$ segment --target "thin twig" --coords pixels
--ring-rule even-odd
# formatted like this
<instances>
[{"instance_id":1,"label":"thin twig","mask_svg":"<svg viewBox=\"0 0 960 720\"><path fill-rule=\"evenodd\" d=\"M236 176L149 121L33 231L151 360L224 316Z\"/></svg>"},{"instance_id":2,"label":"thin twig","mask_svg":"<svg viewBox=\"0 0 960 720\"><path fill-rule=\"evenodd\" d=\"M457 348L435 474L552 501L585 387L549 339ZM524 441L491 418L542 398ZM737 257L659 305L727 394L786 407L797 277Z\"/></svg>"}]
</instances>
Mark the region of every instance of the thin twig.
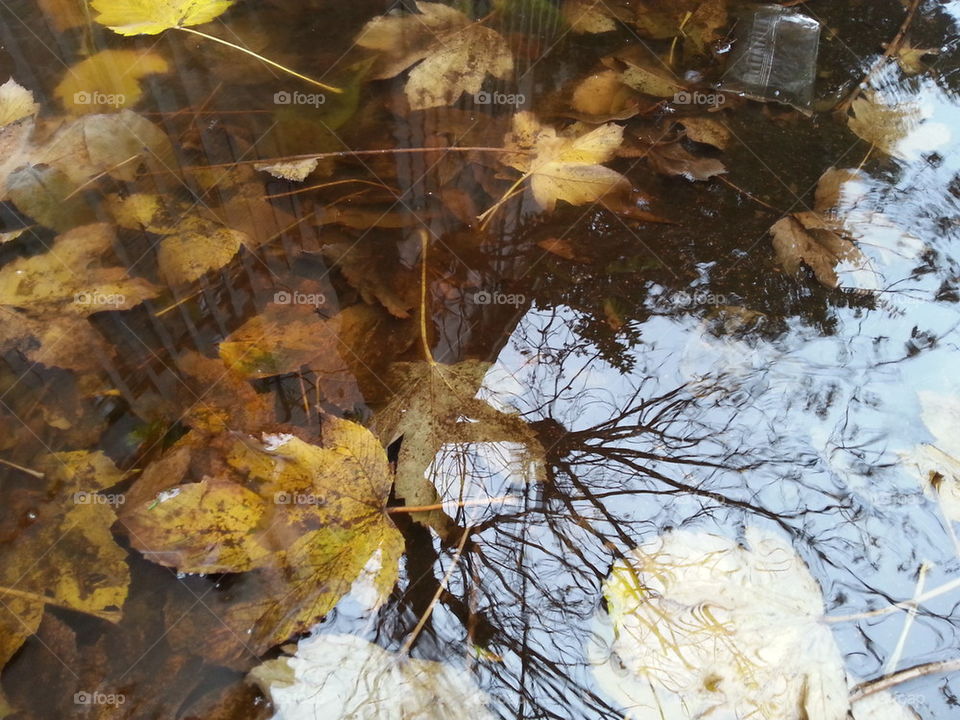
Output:
<instances>
[{"instance_id":1,"label":"thin twig","mask_svg":"<svg viewBox=\"0 0 960 720\"><path fill-rule=\"evenodd\" d=\"M468 524L464 529L451 562L430 603L414 629L406 639L400 651L401 656L407 654L428 620L437 602L446 588L450 578L460 559L473 526Z\"/></svg>"},{"instance_id":2,"label":"thin twig","mask_svg":"<svg viewBox=\"0 0 960 720\"><path fill-rule=\"evenodd\" d=\"M781 214L785 214L784 212L760 199L749 192L733 183L721 175L716 175L717 179L724 183L739 193L740 193L757 203L769 209Z\"/></svg>"},{"instance_id":3,"label":"thin twig","mask_svg":"<svg viewBox=\"0 0 960 720\"><path fill-rule=\"evenodd\" d=\"M180 26L175 29L196 35L224 45L244 53L288 74L332 93L338 94L343 93L343 90L326 84L299 73L289 68L260 55L244 47L215 36L187 27Z\"/></svg>"},{"instance_id":4,"label":"thin twig","mask_svg":"<svg viewBox=\"0 0 960 720\"><path fill-rule=\"evenodd\" d=\"M905 39L906 34L912 22L921 3L921 0L912 0L904 20L894 38L887 45L884 53L873 65L866 74L863 79L853 90L848 97L837 106L837 112L844 113L859 96L877 71L892 57L899 51Z\"/></svg>"},{"instance_id":5,"label":"thin twig","mask_svg":"<svg viewBox=\"0 0 960 720\"><path fill-rule=\"evenodd\" d=\"M36 471L3 459L0 459L0 463L14 469L39 479L44 479L46 475L42 472Z\"/></svg>"},{"instance_id":6,"label":"thin twig","mask_svg":"<svg viewBox=\"0 0 960 720\"><path fill-rule=\"evenodd\" d=\"M885 615L900 610L907 610L960 587L960 578L957 578L908 601L899 602L883 608L856 614L841 616L825 616L822 621L832 624L836 623L854 621Z\"/></svg>"},{"instance_id":7,"label":"thin twig","mask_svg":"<svg viewBox=\"0 0 960 720\"><path fill-rule=\"evenodd\" d=\"M862 682L853 688L850 697L850 702L854 703L868 696L906 682L928 675L950 673L960 670L960 659L953 659L922 664L905 669L892 675L888 675L878 679Z\"/></svg>"},{"instance_id":8,"label":"thin twig","mask_svg":"<svg viewBox=\"0 0 960 720\"><path fill-rule=\"evenodd\" d=\"M512 504L510 501L518 501L521 499L511 495L507 495L481 500L469 500L447 503L441 503L429 505L415 506L401 506L388 508L387 512L391 514L408 513L424 512L436 510L442 510L449 505L458 507L489 506L496 502L502 502Z\"/></svg>"}]
</instances>

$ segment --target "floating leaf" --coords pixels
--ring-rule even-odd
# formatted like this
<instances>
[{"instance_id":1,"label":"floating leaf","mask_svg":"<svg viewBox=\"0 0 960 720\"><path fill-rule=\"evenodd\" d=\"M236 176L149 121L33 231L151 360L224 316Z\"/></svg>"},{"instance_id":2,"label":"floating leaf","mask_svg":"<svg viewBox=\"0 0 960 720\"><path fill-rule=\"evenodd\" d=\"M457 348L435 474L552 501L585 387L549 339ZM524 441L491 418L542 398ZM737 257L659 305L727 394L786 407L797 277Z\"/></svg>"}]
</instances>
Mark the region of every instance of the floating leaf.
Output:
<instances>
[{"instance_id":1,"label":"floating leaf","mask_svg":"<svg viewBox=\"0 0 960 720\"><path fill-rule=\"evenodd\" d=\"M476 398L490 364L476 360L469 360L450 366L423 362L393 364L386 375L386 382L395 392L394 398L376 415L372 428L386 446L402 438L397 463L395 494L411 506L433 505L442 502L434 465L445 445L459 445L465 448L471 445L503 443L522 443L529 462L538 468L535 473L541 473L544 452L529 425L516 415L501 412L484 400ZM453 523L440 509L411 513L414 519L430 526L443 536L453 529Z\"/></svg>"},{"instance_id":2,"label":"floating leaf","mask_svg":"<svg viewBox=\"0 0 960 720\"><path fill-rule=\"evenodd\" d=\"M773 245L778 261L788 273L796 274L799 270L801 263L812 269L818 281L827 287L834 288L840 283L835 267L842 262L852 262L857 268L866 266L866 258L847 236L843 221L835 216L835 210L841 198L841 190L844 182L858 177L857 171L830 168L819 179L815 197L815 210L796 213L781 219L770 228Z\"/></svg>"},{"instance_id":3,"label":"floating leaf","mask_svg":"<svg viewBox=\"0 0 960 720\"><path fill-rule=\"evenodd\" d=\"M99 23L108 27L116 33L129 36L160 33L168 29L197 25L212 21L228 10L235 0L91 0L91 7L99 13L95 19Z\"/></svg>"},{"instance_id":4,"label":"floating leaf","mask_svg":"<svg viewBox=\"0 0 960 720\"><path fill-rule=\"evenodd\" d=\"M925 57L940 55L940 48L924 48L914 47L908 39L899 48L896 53L896 59L901 68L906 75L914 75L919 74L927 70L927 66L922 59Z\"/></svg>"},{"instance_id":5,"label":"floating leaf","mask_svg":"<svg viewBox=\"0 0 960 720\"><path fill-rule=\"evenodd\" d=\"M936 439L934 444L921 444L902 456L904 464L913 471L919 480L927 496L937 500L949 521L960 522L960 445L957 430L960 425L960 400L955 397L921 390L918 394L921 403L923 423Z\"/></svg>"},{"instance_id":6,"label":"floating leaf","mask_svg":"<svg viewBox=\"0 0 960 720\"><path fill-rule=\"evenodd\" d=\"M318 716L330 720L413 720L446 720L452 717L464 717L473 720L494 720L487 706L489 701L465 670L447 664L398 655L352 635L319 635L300 641L294 655L268 661L250 671L249 678L270 698L277 713L276 720L315 720Z\"/></svg>"},{"instance_id":7,"label":"floating leaf","mask_svg":"<svg viewBox=\"0 0 960 720\"><path fill-rule=\"evenodd\" d=\"M819 622L824 611L820 589L802 561L785 541L750 528L746 535L748 548L718 535L679 530L670 532L637 548L615 564L603 586L612 628L598 621L599 635L589 649L599 685L625 708L628 718L644 719L658 717L682 720L710 717L752 717L785 720L846 720L849 705L843 660L828 627Z\"/></svg>"},{"instance_id":8,"label":"floating leaf","mask_svg":"<svg viewBox=\"0 0 960 720\"><path fill-rule=\"evenodd\" d=\"M116 622L120 620L130 578L125 553L115 542L110 529L117 517L109 503L95 501L95 493L118 482L122 475L108 458L100 452L77 451L45 455L35 465L46 474L48 493L36 496L33 508L34 517L29 524L4 528L4 533L15 533L16 542L5 543L0 555L0 668L13 655L28 636L37 631L46 606L61 607Z\"/></svg>"},{"instance_id":9,"label":"floating leaf","mask_svg":"<svg viewBox=\"0 0 960 720\"><path fill-rule=\"evenodd\" d=\"M366 24L356 39L357 45L380 52L380 59L372 74L373 78L391 78L414 64L419 63L410 73L405 90L411 109L416 110L452 104L464 93L474 94L479 92L487 74L500 78L507 78L513 69L513 59L505 40L496 32L472 21L463 13L440 3L416 2L420 14L386 15L375 18Z\"/></svg>"},{"instance_id":10,"label":"floating leaf","mask_svg":"<svg viewBox=\"0 0 960 720\"><path fill-rule=\"evenodd\" d=\"M88 114L105 112L135 105L143 95L140 80L147 75L167 73L169 67L165 59L157 53L130 50L108 49L99 52L69 68L63 79L54 91L54 95L60 99L67 111L76 114Z\"/></svg>"},{"instance_id":11,"label":"floating leaf","mask_svg":"<svg viewBox=\"0 0 960 720\"><path fill-rule=\"evenodd\" d=\"M262 163L254 165L257 170L268 172L275 177L292 181L299 182L304 180L319 166L319 160L315 158L302 159L302 160L270 164Z\"/></svg>"},{"instance_id":12,"label":"floating leaf","mask_svg":"<svg viewBox=\"0 0 960 720\"><path fill-rule=\"evenodd\" d=\"M608 194L629 188L629 183L623 175L600 164L611 159L622 142L623 128L613 123L602 125L585 133L576 126L559 135L554 128L541 125L532 113L524 111L514 115L512 132L505 137L505 147L520 152L501 155L501 162L524 173L524 178L529 178L531 191L536 202L546 210L553 210L558 199L574 205L579 205L594 201Z\"/></svg>"}]
</instances>

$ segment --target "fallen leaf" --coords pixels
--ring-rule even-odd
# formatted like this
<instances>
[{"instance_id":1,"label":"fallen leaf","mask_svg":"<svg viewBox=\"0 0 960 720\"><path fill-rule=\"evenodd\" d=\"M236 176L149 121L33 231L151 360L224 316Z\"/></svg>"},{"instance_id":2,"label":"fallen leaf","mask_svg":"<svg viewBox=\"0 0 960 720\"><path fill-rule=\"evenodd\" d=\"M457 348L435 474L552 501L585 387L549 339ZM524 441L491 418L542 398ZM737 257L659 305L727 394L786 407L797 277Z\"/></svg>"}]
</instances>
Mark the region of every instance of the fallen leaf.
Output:
<instances>
[{"instance_id":1,"label":"fallen leaf","mask_svg":"<svg viewBox=\"0 0 960 720\"><path fill-rule=\"evenodd\" d=\"M60 33L85 25L88 17L86 0L38 0L38 4L48 22Z\"/></svg>"},{"instance_id":2,"label":"fallen leaf","mask_svg":"<svg viewBox=\"0 0 960 720\"><path fill-rule=\"evenodd\" d=\"M60 232L64 232L74 227L95 222L96 217L94 210L82 195L73 193L76 186L64 172L56 168L45 165L27 165L12 172L6 179L6 195L20 210L39 224Z\"/></svg>"},{"instance_id":3,"label":"fallen leaf","mask_svg":"<svg viewBox=\"0 0 960 720\"><path fill-rule=\"evenodd\" d=\"M719 535L683 530L672 531L638 547L614 564L603 590L610 617L597 616L597 633L588 650L599 685L625 708L628 718L664 717L677 720L711 717L761 717L782 720L844 720L850 707L843 659L828 627L820 622L824 610L820 587L787 541L749 527L746 533L747 548Z\"/></svg>"},{"instance_id":4,"label":"fallen leaf","mask_svg":"<svg viewBox=\"0 0 960 720\"><path fill-rule=\"evenodd\" d=\"M500 162L524 173L524 178L529 178L532 195L541 208L552 211L558 199L577 206L594 201L608 194L629 188L629 182L623 175L600 164L613 158L622 141L623 127L612 123L605 124L586 132L576 126L559 135L554 128L541 125L532 113L524 111L514 115L513 130L505 137L505 148L519 152L503 154L500 158Z\"/></svg>"},{"instance_id":5,"label":"fallen leaf","mask_svg":"<svg viewBox=\"0 0 960 720\"><path fill-rule=\"evenodd\" d=\"M926 495L939 503L946 518L953 522L960 522L960 445L958 441L957 428L960 421L960 400L954 396L921 390L918 394L921 406L923 423L934 438L935 442L922 444L901 455L902 461L918 479Z\"/></svg>"},{"instance_id":6,"label":"fallen leaf","mask_svg":"<svg viewBox=\"0 0 960 720\"><path fill-rule=\"evenodd\" d=\"M157 53L131 50L108 49L99 52L69 68L54 92L69 113L80 115L107 112L136 105L143 95L140 80L147 75L166 73L170 69L165 59Z\"/></svg>"},{"instance_id":7,"label":"fallen leaf","mask_svg":"<svg viewBox=\"0 0 960 720\"><path fill-rule=\"evenodd\" d=\"M91 0L91 7L99 13L95 19L99 23L108 27L118 34L129 36L160 33L168 29L191 26L211 22L232 6L234 0L163 0L159 2L147 0Z\"/></svg>"},{"instance_id":8,"label":"fallen leaf","mask_svg":"<svg viewBox=\"0 0 960 720\"><path fill-rule=\"evenodd\" d=\"M264 163L255 164L255 168L260 171L265 171L278 178L298 182L305 180L313 171L317 169L320 161L316 158L309 158L300 160L270 164Z\"/></svg>"},{"instance_id":9,"label":"fallen leaf","mask_svg":"<svg viewBox=\"0 0 960 720\"><path fill-rule=\"evenodd\" d=\"M674 75L664 68L644 65L633 61L623 60L627 68L620 73L620 81L624 84L643 94L663 98L674 98L676 94L684 90L684 86L677 82Z\"/></svg>"},{"instance_id":10,"label":"fallen leaf","mask_svg":"<svg viewBox=\"0 0 960 720\"><path fill-rule=\"evenodd\" d=\"M0 128L33 116L39 111L39 105L34 100L31 92L10 78L0 86Z\"/></svg>"},{"instance_id":11,"label":"fallen leaf","mask_svg":"<svg viewBox=\"0 0 960 720\"><path fill-rule=\"evenodd\" d=\"M253 669L248 676L249 681L255 683L271 701L277 713L276 720L313 720L321 716L328 720L367 719L372 720L446 720L452 717L462 717L474 720L493 720L494 716L488 708L489 700L466 671L455 666L393 653L353 635L330 635L307 637L297 645L295 654L268 661Z\"/></svg>"},{"instance_id":12,"label":"fallen leaf","mask_svg":"<svg viewBox=\"0 0 960 720\"><path fill-rule=\"evenodd\" d=\"M379 302L394 317L404 319L410 317L410 311L417 305L419 293L414 272L398 267L396 262L385 257L380 245L359 241L348 243L332 243L323 246L323 255L337 266L349 283L359 291L365 302L372 303ZM380 261L386 258L387 264Z\"/></svg>"},{"instance_id":13,"label":"fallen leaf","mask_svg":"<svg viewBox=\"0 0 960 720\"><path fill-rule=\"evenodd\" d=\"M939 55L941 51L939 48L926 48L914 47L908 39L898 49L895 56L898 63L901 68L906 75L915 75L923 72L929 68L923 61L923 57Z\"/></svg>"},{"instance_id":14,"label":"fallen leaf","mask_svg":"<svg viewBox=\"0 0 960 720\"><path fill-rule=\"evenodd\" d=\"M693 141L713 146L719 149L726 149L731 139L731 133L721 121L710 117L700 116L681 117L677 120L684 128L687 137Z\"/></svg>"},{"instance_id":15,"label":"fallen leaf","mask_svg":"<svg viewBox=\"0 0 960 720\"><path fill-rule=\"evenodd\" d=\"M561 9L561 13L574 33L586 33L595 34L608 32L616 30L617 24L606 9L605 3L600 0L564 0Z\"/></svg>"},{"instance_id":16,"label":"fallen leaf","mask_svg":"<svg viewBox=\"0 0 960 720\"><path fill-rule=\"evenodd\" d=\"M125 269L106 262L101 258L111 251L115 237L112 228L105 224L95 224L77 228L57 237L49 252L12 261L0 269L0 304L28 309L35 313L59 314L65 312L83 316L106 310L120 310L129 309L158 294L160 290L144 279L129 276Z\"/></svg>"},{"instance_id":17,"label":"fallen leaf","mask_svg":"<svg viewBox=\"0 0 960 720\"><path fill-rule=\"evenodd\" d=\"M835 267L842 262L852 263L859 268L865 267L867 262L865 257L848 237L842 220L835 216L835 203L839 200L841 184L856 175L856 171L830 169L822 175L817 187L814 210L794 213L781 219L770 228L774 250L778 261L789 274L798 273L801 263L811 268L819 282L827 287L836 288L840 282Z\"/></svg>"},{"instance_id":18,"label":"fallen leaf","mask_svg":"<svg viewBox=\"0 0 960 720\"><path fill-rule=\"evenodd\" d=\"M884 104L877 95L869 94L857 98L851 105L852 115L848 116L848 125L855 134L888 155L901 156L897 148L900 142L920 120L920 109L913 103L899 103L895 106Z\"/></svg>"},{"instance_id":19,"label":"fallen leaf","mask_svg":"<svg viewBox=\"0 0 960 720\"><path fill-rule=\"evenodd\" d=\"M468 360L451 366L425 362L411 363L395 363L386 374L385 383L394 390L394 396L375 416L372 429L387 447L402 437L397 462L395 493L410 506L434 505L442 502L435 463L445 446L460 444L464 448L472 444L507 442L523 444L531 463L536 466L539 457L542 474L542 459L545 454L529 425L518 416L502 412L477 396L489 366L486 362ZM414 519L431 527L442 536L448 536L455 527L451 519L440 509L411 513Z\"/></svg>"},{"instance_id":20,"label":"fallen leaf","mask_svg":"<svg viewBox=\"0 0 960 720\"><path fill-rule=\"evenodd\" d=\"M120 621L130 579L125 552L115 543L110 528L117 519L111 504L96 501L96 492L117 483L123 476L108 458L101 452L75 451L49 454L38 459L34 466L46 475L47 492L36 497L31 522L16 529L15 542L6 544L0 554L0 651L0 668L8 661L28 636L37 631L47 605L64 608L114 622Z\"/></svg>"},{"instance_id":21,"label":"fallen leaf","mask_svg":"<svg viewBox=\"0 0 960 720\"><path fill-rule=\"evenodd\" d=\"M650 146L645 156L653 169L657 172L665 175L680 176L691 181L706 181L713 177L727 172L725 165L720 161L714 158L699 157L695 156L688 151L678 142L656 143Z\"/></svg>"},{"instance_id":22,"label":"fallen leaf","mask_svg":"<svg viewBox=\"0 0 960 720\"><path fill-rule=\"evenodd\" d=\"M463 94L478 94L486 75L507 79L513 69L513 59L506 41L496 32L475 22L458 10L439 3L416 2L420 14L386 15L375 18L366 24L355 40L356 45L379 52L380 58L372 73L372 77L380 79L393 77L414 64L419 63L410 73L404 90L412 110L418 110L452 104Z\"/></svg>"},{"instance_id":23,"label":"fallen leaf","mask_svg":"<svg viewBox=\"0 0 960 720\"><path fill-rule=\"evenodd\" d=\"M177 225L175 234L162 238L157 253L157 260L161 275L169 285L182 285L195 281L209 272L221 269L230 262L247 240L247 235L232 229L220 226L199 216L194 215L186 217Z\"/></svg>"},{"instance_id":24,"label":"fallen leaf","mask_svg":"<svg viewBox=\"0 0 960 720\"><path fill-rule=\"evenodd\" d=\"M621 81L619 72L609 69L591 75L579 82L573 91L571 103L575 111L589 116L602 117L616 116L620 119L634 115L639 111L634 92Z\"/></svg>"},{"instance_id":25,"label":"fallen leaf","mask_svg":"<svg viewBox=\"0 0 960 720\"><path fill-rule=\"evenodd\" d=\"M121 520L129 532L132 545L154 562L186 572L242 572L256 569L248 584L236 589L238 600L218 613L231 628L248 635L249 644L260 652L303 631L329 612L362 573L373 566L370 577L377 604L383 600L396 581L404 541L385 511L392 481L387 455L375 437L362 426L325 415L322 426L323 445L313 445L288 434L265 435L262 442L229 433L213 439L197 438L193 452L221 451L220 476L162 490L152 501L126 505Z\"/></svg>"},{"instance_id":26,"label":"fallen leaf","mask_svg":"<svg viewBox=\"0 0 960 720\"><path fill-rule=\"evenodd\" d=\"M591 260L580 252L568 238L547 238L537 243L538 247L567 260L582 263L590 262Z\"/></svg>"},{"instance_id":27,"label":"fallen leaf","mask_svg":"<svg viewBox=\"0 0 960 720\"><path fill-rule=\"evenodd\" d=\"M720 31L729 23L725 0L675 0L670 3L663 3L656 0L640 0L634 4L635 12L633 23L646 36L657 39L670 39L676 37L682 38L685 53L689 55L706 54L710 51L711 45L720 38Z\"/></svg>"}]
</instances>

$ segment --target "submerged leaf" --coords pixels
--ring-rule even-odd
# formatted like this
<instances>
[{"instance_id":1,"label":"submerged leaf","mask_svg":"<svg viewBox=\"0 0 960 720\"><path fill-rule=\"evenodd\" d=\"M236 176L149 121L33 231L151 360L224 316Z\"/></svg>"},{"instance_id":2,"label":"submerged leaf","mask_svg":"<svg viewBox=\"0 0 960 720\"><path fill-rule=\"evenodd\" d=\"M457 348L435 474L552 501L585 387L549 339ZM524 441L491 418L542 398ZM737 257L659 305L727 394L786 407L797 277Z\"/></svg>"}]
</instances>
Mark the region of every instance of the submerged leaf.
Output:
<instances>
[{"instance_id":1,"label":"submerged leaf","mask_svg":"<svg viewBox=\"0 0 960 720\"><path fill-rule=\"evenodd\" d=\"M120 621L130 579L125 551L117 545L110 530L117 517L111 505L97 500L96 492L118 482L122 475L108 458L100 452L77 451L48 454L35 463L49 481L49 494L37 498L32 522L17 529L5 528L5 532L16 532L16 541L4 544L0 555L0 668L13 655L28 636L37 631L46 606L61 607L114 622Z\"/></svg>"},{"instance_id":2,"label":"submerged leaf","mask_svg":"<svg viewBox=\"0 0 960 720\"><path fill-rule=\"evenodd\" d=\"M209 22L223 14L233 4L234 0L91 0L91 7L100 14L94 19L99 23L108 27L116 33L129 36L160 33L168 29L191 26Z\"/></svg>"},{"instance_id":3,"label":"submerged leaf","mask_svg":"<svg viewBox=\"0 0 960 720\"><path fill-rule=\"evenodd\" d=\"M749 549L718 535L679 530L666 534L633 550L627 558L617 561L603 587L613 628L598 623L599 635L607 637L608 648L596 637L589 650L599 684L623 705L629 718L663 717L678 720L712 717L753 717L783 720L845 720L849 707L847 685L842 658L828 627L819 622L824 609L820 589L801 559L785 541L748 528ZM620 662L626 673L614 668Z\"/></svg>"},{"instance_id":4,"label":"submerged leaf","mask_svg":"<svg viewBox=\"0 0 960 720\"><path fill-rule=\"evenodd\" d=\"M209 272L220 269L230 262L247 240L247 236L239 231L217 225L198 216L189 216L181 221L176 228L176 233L162 239L158 250L157 259L161 275L170 285L180 285L192 282Z\"/></svg>"},{"instance_id":5,"label":"submerged leaf","mask_svg":"<svg viewBox=\"0 0 960 720\"><path fill-rule=\"evenodd\" d=\"M147 75L167 73L169 67L165 59L157 53L115 49L108 49L99 52L69 68L63 79L54 91L54 95L60 99L67 111L76 114L88 114L106 112L135 105L143 95L140 80Z\"/></svg>"},{"instance_id":6,"label":"submerged leaf","mask_svg":"<svg viewBox=\"0 0 960 720\"><path fill-rule=\"evenodd\" d=\"M561 11L564 18L573 32L597 34L616 30L617 24L606 7L606 3L602 0L564 0Z\"/></svg>"},{"instance_id":7,"label":"submerged leaf","mask_svg":"<svg viewBox=\"0 0 960 720\"><path fill-rule=\"evenodd\" d=\"M356 39L357 45L380 52L380 61L373 71L374 78L391 78L415 63L419 63L410 73L405 90L411 109L416 110L452 104L464 93L474 94L479 92L487 74L500 78L508 77L513 68L513 58L505 41L498 33L471 20L463 13L440 3L416 2L420 14L386 15L373 19L365 25Z\"/></svg>"},{"instance_id":8,"label":"submerged leaf","mask_svg":"<svg viewBox=\"0 0 960 720\"><path fill-rule=\"evenodd\" d=\"M471 720L493 720L493 715L487 708L488 700L465 671L446 664L395 654L352 635L319 635L300 641L294 655L268 661L252 670L249 677L271 700L276 710L275 720L314 720L319 717L329 720L442 720L462 716Z\"/></svg>"}]
</instances>

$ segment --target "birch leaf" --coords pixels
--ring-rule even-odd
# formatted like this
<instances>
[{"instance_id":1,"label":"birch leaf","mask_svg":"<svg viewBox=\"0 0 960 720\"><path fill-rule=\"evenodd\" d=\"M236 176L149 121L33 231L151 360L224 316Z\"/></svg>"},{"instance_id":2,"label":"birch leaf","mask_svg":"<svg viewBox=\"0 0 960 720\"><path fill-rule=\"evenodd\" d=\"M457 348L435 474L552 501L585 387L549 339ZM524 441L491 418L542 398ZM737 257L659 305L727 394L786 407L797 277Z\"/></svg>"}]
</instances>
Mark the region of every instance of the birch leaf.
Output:
<instances>
[{"instance_id":1,"label":"birch leaf","mask_svg":"<svg viewBox=\"0 0 960 720\"><path fill-rule=\"evenodd\" d=\"M598 34L616 30L617 24L606 8L606 4L601 0L564 0L560 11L574 33L581 33Z\"/></svg>"},{"instance_id":2,"label":"birch leaf","mask_svg":"<svg viewBox=\"0 0 960 720\"><path fill-rule=\"evenodd\" d=\"M151 52L140 52L132 50L108 49L97 53L69 68L54 92L69 113L80 115L113 111L121 108L134 106L144 94L139 80L148 75L166 73L169 69L168 63L161 55Z\"/></svg>"},{"instance_id":3,"label":"birch leaf","mask_svg":"<svg viewBox=\"0 0 960 720\"><path fill-rule=\"evenodd\" d=\"M108 27L118 34L129 36L160 33L168 29L192 26L209 22L220 16L233 4L233 0L92 0L91 7L100 14L94 19L99 23Z\"/></svg>"},{"instance_id":4,"label":"birch leaf","mask_svg":"<svg viewBox=\"0 0 960 720\"><path fill-rule=\"evenodd\" d=\"M416 63L404 88L411 109L416 110L452 104L464 93L473 94L478 93L487 74L500 78L507 78L513 69L513 59L506 41L496 32L472 21L464 13L439 3L417 2L418 14L380 16L367 23L356 38L357 45L379 52L380 58L372 76L381 79L395 76Z\"/></svg>"},{"instance_id":5,"label":"birch leaf","mask_svg":"<svg viewBox=\"0 0 960 720\"><path fill-rule=\"evenodd\" d=\"M602 125L586 133L578 134L579 128L565 134L558 134L554 128L541 125L532 113L524 111L514 116L512 132L505 137L505 148L522 151L501 156L502 163L520 171L529 178L531 191L536 202L545 210L553 210L558 199L577 206L594 201L615 191L629 188L629 183L623 175L599 164L611 159L622 142L623 127L612 123Z\"/></svg>"},{"instance_id":6,"label":"birch leaf","mask_svg":"<svg viewBox=\"0 0 960 720\"><path fill-rule=\"evenodd\" d=\"M850 706L843 660L828 627L819 622L824 610L820 589L804 564L785 541L748 528L748 548L720 536L681 530L670 532L633 550L627 557L616 562L604 585L611 627L598 622L599 633L588 650L601 687L624 706L629 718L663 717L678 720L712 717L753 717L783 720L845 720Z\"/></svg>"},{"instance_id":7,"label":"birch leaf","mask_svg":"<svg viewBox=\"0 0 960 720\"><path fill-rule=\"evenodd\" d=\"M35 103L31 92L10 78L0 86L0 128L32 116L38 112L39 106Z\"/></svg>"}]
</instances>

